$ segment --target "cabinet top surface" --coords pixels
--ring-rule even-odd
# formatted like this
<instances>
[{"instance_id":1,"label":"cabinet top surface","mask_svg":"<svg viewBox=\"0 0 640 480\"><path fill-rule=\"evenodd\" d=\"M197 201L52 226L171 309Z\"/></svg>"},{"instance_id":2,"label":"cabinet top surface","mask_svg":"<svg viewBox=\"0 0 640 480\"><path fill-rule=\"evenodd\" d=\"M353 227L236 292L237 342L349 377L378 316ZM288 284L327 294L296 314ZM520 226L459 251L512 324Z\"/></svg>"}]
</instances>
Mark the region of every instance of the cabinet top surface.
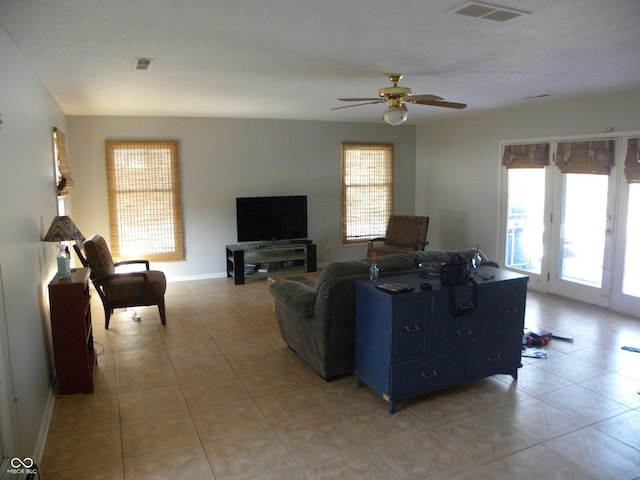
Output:
<instances>
[{"instance_id":1,"label":"cabinet top surface","mask_svg":"<svg viewBox=\"0 0 640 480\"><path fill-rule=\"evenodd\" d=\"M403 296L408 294L425 293L431 292L436 295L440 292L448 292L447 288L441 285L439 276L429 276L418 272L387 276L381 276L375 283L367 279L359 280L355 282L364 288L373 289L385 293L374 288L377 285L388 283L398 283L414 289L410 292L394 294ZM475 283L481 288L510 281L528 281L529 277L515 272L490 266L480 266L475 279ZM423 283L429 283L433 289L428 291L423 290L419 287Z\"/></svg>"},{"instance_id":2,"label":"cabinet top surface","mask_svg":"<svg viewBox=\"0 0 640 480\"><path fill-rule=\"evenodd\" d=\"M54 276L49 284L50 287L57 286L61 286L65 285L82 283L83 284L87 282L90 275L90 268L75 268L77 269L72 269L70 278L60 278L58 274Z\"/></svg>"}]
</instances>

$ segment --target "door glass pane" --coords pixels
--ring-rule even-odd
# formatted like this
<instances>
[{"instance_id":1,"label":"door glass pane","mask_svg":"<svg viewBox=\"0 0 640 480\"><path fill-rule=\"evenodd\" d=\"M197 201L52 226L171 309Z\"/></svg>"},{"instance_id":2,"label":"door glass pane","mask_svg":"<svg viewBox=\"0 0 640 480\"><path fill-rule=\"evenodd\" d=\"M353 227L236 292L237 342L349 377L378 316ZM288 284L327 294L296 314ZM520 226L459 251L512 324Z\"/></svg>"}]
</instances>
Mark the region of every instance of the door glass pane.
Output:
<instances>
[{"instance_id":1,"label":"door glass pane","mask_svg":"<svg viewBox=\"0 0 640 480\"><path fill-rule=\"evenodd\" d=\"M508 169L508 193L506 243L506 255L505 262L506 266L540 274L543 248L545 182L545 168L531 168L529 169Z\"/></svg>"},{"instance_id":2,"label":"door glass pane","mask_svg":"<svg viewBox=\"0 0 640 480\"><path fill-rule=\"evenodd\" d=\"M636 297L640 297L640 281L638 274L640 263L640 250L638 247L640 243L640 184L629 184L629 201L626 228L627 232L625 242L626 243L623 272L623 285L622 290L623 294Z\"/></svg>"},{"instance_id":3,"label":"door glass pane","mask_svg":"<svg viewBox=\"0 0 640 480\"><path fill-rule=\"evenodd\" d=\"M602 287L603 265L605 240L608 180L608 175L572 174L563 174L563 219L561 228L560 277L564 280L598 288Z\"/></svg>"}]
</instances>

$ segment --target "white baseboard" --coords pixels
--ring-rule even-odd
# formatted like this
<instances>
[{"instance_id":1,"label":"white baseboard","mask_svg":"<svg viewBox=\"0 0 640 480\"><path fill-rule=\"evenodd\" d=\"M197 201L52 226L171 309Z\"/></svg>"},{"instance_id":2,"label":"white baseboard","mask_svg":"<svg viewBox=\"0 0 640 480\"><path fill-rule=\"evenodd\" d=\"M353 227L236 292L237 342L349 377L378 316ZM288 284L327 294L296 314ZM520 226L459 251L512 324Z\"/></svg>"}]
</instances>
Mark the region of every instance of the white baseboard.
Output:
<instances>
[{"instance_id":1,"label":"white baseboard","mask_svg":"<svg viewBox=\"0 0 640 480\"><path fill-rule=\"evenodd\" d=\"M187 281L202 280L218 278L226 278L227 276L226 272L219 272L221 273L202 274L196 275L174 276L168 276L166 281L173 282L180 282Z\"/></svg>"}]
</instances>

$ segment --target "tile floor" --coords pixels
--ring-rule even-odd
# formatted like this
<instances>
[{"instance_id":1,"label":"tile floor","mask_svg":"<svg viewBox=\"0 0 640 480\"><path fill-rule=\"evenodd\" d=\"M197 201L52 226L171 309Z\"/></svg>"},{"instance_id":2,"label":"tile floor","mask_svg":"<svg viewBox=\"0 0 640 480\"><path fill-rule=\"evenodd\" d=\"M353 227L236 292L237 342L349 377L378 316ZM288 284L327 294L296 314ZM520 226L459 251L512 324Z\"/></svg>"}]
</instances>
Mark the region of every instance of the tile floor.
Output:
<instances>
[{"instance_id":1,"label":"tile floor","mask_svg":"<svg viewBox=\"0 0 640 480\"><path fill-rule=\"evenodd\" d=\"M101 305L93 298L96 349L100 352L93 395L57 397L40 472L45 480L77 478L85 480L208 479L318 480L325 479L407 480L442 479L639 479L640 475L640 354L621 350L622 345L640 346L640 320L551 296L529 292L526 317L528 327L539 326L575 337L575 343L551 342L548 359L525 359L517 383L502 375L411 401L389 416L385 402L366 388L356 388L353 376L326 384L289 350L280 338L265 281L236 287L228 278L169 284L167 296L167 326L161 327L155 307L137 309L142 321L131 320L131 311L116 311L108 331L104 331Z\"/></svg>"}]
</instances>

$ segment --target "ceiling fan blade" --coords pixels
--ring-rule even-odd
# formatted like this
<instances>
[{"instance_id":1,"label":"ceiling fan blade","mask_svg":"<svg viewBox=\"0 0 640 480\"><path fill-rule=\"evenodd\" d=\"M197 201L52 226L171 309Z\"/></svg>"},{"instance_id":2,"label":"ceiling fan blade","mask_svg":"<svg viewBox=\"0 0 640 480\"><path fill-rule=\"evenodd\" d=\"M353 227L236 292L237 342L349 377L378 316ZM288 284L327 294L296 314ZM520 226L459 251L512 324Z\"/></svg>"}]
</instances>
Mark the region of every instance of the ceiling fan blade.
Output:
<instances>
[{"instance_id":1,"label":"ceiling fan blade","mask_svg":"<svg viewBox=\"0 0 640 480\"><path fill-rule=\"evenodd\" d=\"M343 101L358 101L362 102L371 101L375 101L379 103L382 102L386 101L386 99L380 98L338 98L338 100Z\"/></svg>"},{"instance_id":2,"label":"ceiling fan blade","mask_svg":"<svg viewBox=\"0 0 640 480\"><path fill-rule=\"evenodd\" d=\"M444 100L443 98L438 96L429 94L424 94L426 95L413 95L405 97L405 100L412 103L415 103L419 101L435 101Z\"/></svg>"},{"instance_id":3,"label":"ceiling fan blade","mask_svg":"<svg viewBox=\"0 0 640 480\"><path fill-rule=\"evenodd\" d=\"M386 101L387 100L382 100L376 99L376 101L372 101L368 102L344 106L331 108L330 110L335 110L360 106L365 105L382 103Z\"/></svg>"},{"instance_id":4,"label":"ceiling fan blade","mask_svg":"<svg viewBox=\"0 0 640 480\"><path fill-rule=\"evenodd\" d=\"M463 109L467 107L467 105L463 103L459 103L443 101L433 100L434 101L428 100L430 101L416 101L411 103L422 105L427 105L441 107L457 109Z\"/></svg>"}]
</instances>

